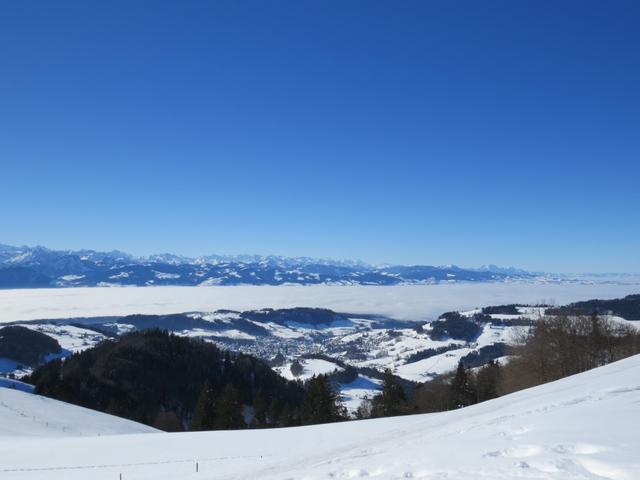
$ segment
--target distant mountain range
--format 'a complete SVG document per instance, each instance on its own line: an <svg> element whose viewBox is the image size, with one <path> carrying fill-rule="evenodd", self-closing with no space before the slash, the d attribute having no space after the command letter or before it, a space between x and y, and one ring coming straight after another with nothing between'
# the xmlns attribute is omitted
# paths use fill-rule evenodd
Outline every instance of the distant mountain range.
<svg viewBox="0 0 640 480"><path fill-rule="evenodd" d="M51 250L44 247L19 247L0 245L0 288L25 288L132 285L139 286L162 285L182 285L187 286L210 285L356 284L363 285L385 285L450 282L480 282L535 278L537 274L514 268L502 268L490 265L475 269L460 268L454 265L440 266L417 265L413 266L393 265L377 266L358 261L346 261L300 257L293 258L277 256L239 255L212 255L195 258L166 254L137 257L120 251L98 252L92 250L64 251Z"/></svg>

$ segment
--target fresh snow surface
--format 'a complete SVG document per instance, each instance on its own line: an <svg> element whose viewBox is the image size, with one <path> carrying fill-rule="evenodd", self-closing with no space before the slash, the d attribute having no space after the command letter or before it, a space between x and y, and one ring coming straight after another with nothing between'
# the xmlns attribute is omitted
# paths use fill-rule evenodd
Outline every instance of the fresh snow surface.
<svg viewBox="0 0 640 480"><path fill-rule="evenodd" d="M317 307L329 308L339 312L383 315L398 319L417 320L432 320L444 312L455 310L469 310L480 306L515 303L525 304L554 302L560 304L596 298L609 299L640 292L640 284L557 284L508 282L510 283L471 283L424 285L375 286L331 286L325 285L295 286L128 287L100 288L32 289L0 290L0 323L24 320L139 314L163 314L199 311L204 312L221 309L250 310L265 308Z"/></svg>
<svg viewBox="0 0 640 480"><path fill-rule="evenodd" d="M30 384L22 382L21 381L5 377L0 377L0 387L8 388L17 390L29 393L32 393L34 389L34 386Z"/></svg>
<svg viewBox="0 0 640 480"><path fill-rule="evenodd" d="M153 428L125 419L80 407L12 388L0 388L0 446L4 447L7 443L20 442L22 437L29 437L40 440L44 437L71 437L158 432ZM0 478L6 478L3 472L5 458L4 453L0 453ZM42 451L43 456L49 453Z"/></svg>
<svg viewBox="0 0 640 480"><path fill-rule="evenodd" d="M640 434L640 355L601 368L470 407L450 412L294 428L245 431L103 436L79 438L37 438L24 436L29 424L29 418L9 419L19 423L16 429L20 435L0 437L0 477L4 480L85 480L113 480L122 475L123 480L292 479L369 478L390 479L413 478L446 480L523 480L637 480L640 475ZM56 418L56 413L44 402L38 411L42 418ZM89 426L74 417L68 420L77 428Z"/></svg>
<svg viewBox="0 0 640 480"><path fill-rule="evenodd" d="M364 399L373 399L373 397L379 393L382 388L382 381L377 379L368 377L360 374L354 381L349 383L340 385L340 402L346 407L348 412L353 416Z"/></svg>
<svg viewBox="0 0 640 480"><path fill-rule="evenodd" d="M343 370L343 368L332 362L321 359L298 359L303 368L302 374L296 377L291 373L291 368L292 362L288 362L281 367L275 367L274 370L288 380L298 380L305 381L316 375L328 374L337 371Z"/></svg>
<svg viewBox="0 0 640 480"><path fill-rule="evenodd" d="M422 382L429 381L438 375L442 375L455 370L460 360L475 349L464 347L447 352L442 353L428 358L411 363L400 365L393 369L393 373L405 379L417 382Z"/></svg>
<svg viewBox="0 0 640 480"><path fill-rule="evenodd" d="M499 326L486 324L478 338L473 343L466 343L461 340L450 340L438 341L430 339L427 333L418 333L412 329L395 329L399 336L392 335L385 340L378 337L375 343L368 351L368 358L364 360L350 359L344 359L357 367L372 367L381 371L390 368L394 374L406 379L417 382L423 382L431 380L437 376L448 373L456 369L459 361L466 355L483 347L500 342L511 344L526 327ZM410 356L429 348L436 349L452 345L452 349L430 357L408 363ZM375 338L375 333L369 332L358 332L344 337L345 340L351 340L366 333L371 338Z"/></svg>
<svg viewBox="0 0 640 480"><path fill-rule="evenodd" d="M11 359L0 357L0 375L3 374L14 373L17 371L21 371L26 373L31 371L30 367L25 368L25 366Z"/></svg>
<svg viewBox="0 0 640 480"><path fill-rule="evenodd" d="M24 324L23 326L40 332L53 338L60 344L61 348L69 352L75 353L91 347L108 337L95 331L71 325L43 324Z"/></svg>

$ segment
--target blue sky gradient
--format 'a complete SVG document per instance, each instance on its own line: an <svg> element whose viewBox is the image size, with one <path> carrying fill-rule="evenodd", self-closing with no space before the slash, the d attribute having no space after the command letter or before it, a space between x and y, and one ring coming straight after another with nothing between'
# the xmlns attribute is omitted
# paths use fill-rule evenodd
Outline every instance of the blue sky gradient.
<svg viewBox="0 0 640 480"><path fill-rule="evenodd" d="M210 253L253 253L358 258L372 262L476 265L494 263L538 270L579 272L640 271L640 2L583 1L395 2L333 1L5 2L0 6L0 244L42 244L54 248L122 249L137 254L168 251L190 255Z"/></svg>

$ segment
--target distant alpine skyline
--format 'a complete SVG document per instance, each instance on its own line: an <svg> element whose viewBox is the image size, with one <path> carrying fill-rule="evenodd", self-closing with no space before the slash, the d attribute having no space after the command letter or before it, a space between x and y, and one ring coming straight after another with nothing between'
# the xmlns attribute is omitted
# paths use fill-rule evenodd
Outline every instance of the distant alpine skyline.
<svg viewBox="0 0 640 480"><path fill-rule="evenodd" d="M445 264L421 264L375 263L356 258L317 257L306 255L295 256L251 253L209 253L197 255L185 255L175 252L158 252L142 255L138 255L119 249L98 250L85 248L77 249L52 249L42 245L9 245L0 241L0 268L28 264L42 264L42 259L52 260L64 255L74 255L92 262L107 259L120 263L128 261L134 263L187 264L227 262L237 264L247 264L267 262L282 266L289 265L298 268L304 265L315 265L342 266L374 270L379 268L408 267L424 267L442 270L453 270L457 269L472 272L496 273L501 275L530 276L558 275L557 279L572 275L629 275L633 277L640 276L640 272L573 272L530 270L514 265L497 265L493 262L479 265L464 265L450 262ZM38 250L54 254L54 257L39 257Z"/></svg>
<svg viewBox="0 0 640 480"><path fill-rule="evenodd" d="M176 252L158 252L142 255L136 255L120 249L114 249L98 250L85 248L77 249L52 249L42 245L9 245L0 241L0 269L3 264L18 264L17 260L23 260L39 249L58 254L66 253L76 255L93 254L97 257L106 256L115 258L120 256L135 261L159 261L165 263L176 263L200 261L211 261L215 260L250 263L268 259L274 259L289 260L298 262L323 263L337 265L341 264L357 266L376 267L394 266L399 264L370 263L358 258L347 258L315 257L306 255L298 256L293 256L270 254L244 253L224 254L212 252L198 255L186 255ZM459 268L499 272L526 273L534 273L512 266L498 266L494 264L484 264L476 266L449 264L432 265L436 267Z"/></svg>
<svg viewBox="0 0 640 480"><path fill-rule="evenodd" d="M372 264L475 265L512 265L532 271L571 272L640 272L640 108L639 3L634 1L492 2L382 2L378 1L276 2L81 2L7 2L0 7L0 106L1 241L12 245L42 244L54 249L124 250L139 256L171 251L190 256L252 252L298 257L361 259Z"/></svg>

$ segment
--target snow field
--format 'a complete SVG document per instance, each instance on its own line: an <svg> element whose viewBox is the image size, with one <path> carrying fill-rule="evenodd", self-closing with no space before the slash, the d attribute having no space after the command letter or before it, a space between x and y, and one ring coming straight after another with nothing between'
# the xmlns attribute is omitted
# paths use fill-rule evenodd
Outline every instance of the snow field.
<svg viewBox="0 0 640 480"><path fill-rule="evenodd" d="M0 477L11 480L87 479L97 480L116 479L121 472L124 480L161 479L292 479L367 478L392 479L408 478L460 480L474 479L636 480L640 471L640 460L637 455L640 443L637 427L640 423L640 355L595 370L459 410L449 412L305 427L246 431L101 436L80 438L30 438L23 436L0 437ZM78 428L78 421L70 420L69 427Z"/></svg>
<svg viewBox="0 0 640 480"><path fill-rule="evenodd" d="M33 437L39 439L46 437L70 437L153 432L157 432L156 429L131 421L26 392L27 387L22 388L19 381L15 388L0 388L0 446L12 441L18 437ZM7 457L0 455L0 463Z"/></svg>

